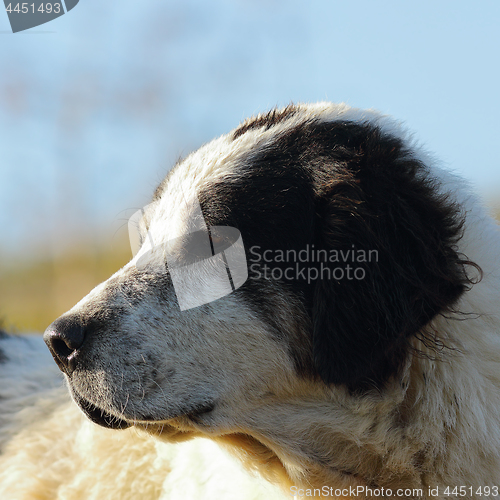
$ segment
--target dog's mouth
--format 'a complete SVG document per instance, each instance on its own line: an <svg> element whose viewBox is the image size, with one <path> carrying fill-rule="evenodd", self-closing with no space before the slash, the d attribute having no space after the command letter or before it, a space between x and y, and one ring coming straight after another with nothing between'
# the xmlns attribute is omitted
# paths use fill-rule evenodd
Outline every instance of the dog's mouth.
<svg viewBox="0 0 500 500"><path fill-rule="evenodd" d="M215 406L215 402L206 402L191 406L182 411L178 411L165 418L158 420L152 417L148 418L142 418L138 420L134 419L134 422L127 421L102 409L81 396L73 390L71 391L76 402L85 415L93 422L101 426L109 429L120 430L126 429L135 424L148 425L152 423L157 423L161 421L165 422L182 416L187 418L194 423L200 423L203 416L211 412Z"/></svg>
<svg viewBox="0 0 500 500"><path fill-rule="evenodd" d="M91 421L105 428L117 430L125 429L131 426L132 424L100 408L77 394L73 390L73 395L79 407Z"/></svg>

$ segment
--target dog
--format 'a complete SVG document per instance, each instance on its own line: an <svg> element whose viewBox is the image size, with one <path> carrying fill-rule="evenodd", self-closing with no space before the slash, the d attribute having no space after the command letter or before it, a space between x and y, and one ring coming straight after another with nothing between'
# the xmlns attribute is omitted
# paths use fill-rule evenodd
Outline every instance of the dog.
<svg viewBox="0 0 500 500"><path fill-rule="evenodd" d="M130 262L48 327L43 338L65 379L73 402L57 387L61 376L53 370L35 372L25 390L0 400L4 423L4 453L0 463L0 484L22 493L10 498L137 498L136 483L141 498L224 498L221 494L189 487L216 464L223 484L244 480L247 487L232 489L231 498L327 497L334 498L496 498L500 485L500 236L496 224L463 180L439 166L411 137L400 123L376 112L327 103L290 105L252 118L178 162L155 191L152 203L139 214L140 250ZM40 340L6 339L2 378L9 378L9 359L37 359ZM237 284L228 254L237 237L244 250L245 266ZM182 493L169 485L183 448L199 470L181 467ZM201 241L210 245L212 258L195 255ZM238 469L221 448L235 455L250 474ZM12 375L14 385L26 379L25 368ZM237 236L230 241L221 228L232 228ZM196 436L210 439L176 444ZM196 302L203 291L209 299ZM182 299L195 305L183 308Z"/></svg>

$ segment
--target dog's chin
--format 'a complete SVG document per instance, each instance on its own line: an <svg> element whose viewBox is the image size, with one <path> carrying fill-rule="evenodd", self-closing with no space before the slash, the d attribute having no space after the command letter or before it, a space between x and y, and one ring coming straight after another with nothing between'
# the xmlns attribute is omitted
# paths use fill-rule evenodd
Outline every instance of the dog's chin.
<svg viewBox="0 0 500 500"><path fill-rule="evenodd" d="M156 426L162 427L169 422L172 423L177 420L182 421L186 420L192 423L199 423L200 418L206 414L211 413L215 406L213 402L209 402L193 405L180 411L176 411L169 415L162 418L146 417L129 421L112 414L96 405L80 395L71 387L71 393L75 401L84 414L93 422L105 428L117 430L127 429L133 425L137 425L144 428Z"/></svg>
<svg viewBox="0 0 500 500"><path fill-rule="evenodd" d="M93 422L105 428L117 430L125 429L132 426L132 424L100 408L72 391L75 401L86 416Z"/></svg>

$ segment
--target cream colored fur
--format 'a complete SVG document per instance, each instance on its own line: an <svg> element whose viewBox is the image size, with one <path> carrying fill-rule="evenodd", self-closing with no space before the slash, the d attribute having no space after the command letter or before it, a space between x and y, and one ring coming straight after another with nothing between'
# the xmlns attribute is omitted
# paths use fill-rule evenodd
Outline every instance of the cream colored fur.
<svg viewBox="0 0 500 500"><path fill-rule="evenodd" d="M205 439L187 440L182 434L171 436L167 443L153 439L143 431L132 429L119 432L102 428L90 422L70 399L67 390L63 386L47 391L33 382L30 395L29 387L20 398L24 407L9 424L3 427L4 444L0 458L0 499L8 500L180 500L241 498L245 500L282 499L283 495L279 488L246 471L231 457L213 442ZM31 353L38 352L38 366L45 362L46 375L42 382L48 381L47 373L59 378L51 369L53 364L39 338L23 338L17 344L20 351L28 345ZM10 379L11 388L23 391L21 385ZM0 370L1 383L8 383L5 371ZM0 409L4 412L9 408L0 401ZM23 359L16 359L19 368ZM28 373L29 365L23 365Z"/></svg>

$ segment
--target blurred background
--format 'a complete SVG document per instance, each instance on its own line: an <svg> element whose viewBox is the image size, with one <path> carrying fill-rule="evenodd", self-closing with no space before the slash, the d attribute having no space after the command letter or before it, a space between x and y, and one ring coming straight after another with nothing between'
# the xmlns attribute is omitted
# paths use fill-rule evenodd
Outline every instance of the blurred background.
<svg viewBox="0 0 500 500"><path fill-rule="evenodd" d="M82 0L72 11L50 23L12 35L6 12L0 10L0 244L0 317L6 330L21 332L43 331L48 324L131 258L126 227L127 217L150 200L151 193L178 157L236 126L246 116L291 102L329 100L382 111L403 120L425 147L442 160L443 164L465 176L494 211L500 198L500 160L495 149L500 135L500 2L493 0L474 2L459 0L384 1L288 0L119 0Z"/></svg>

